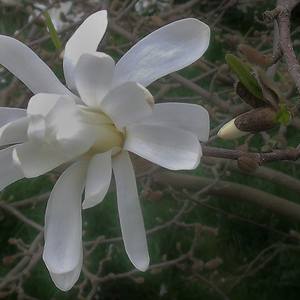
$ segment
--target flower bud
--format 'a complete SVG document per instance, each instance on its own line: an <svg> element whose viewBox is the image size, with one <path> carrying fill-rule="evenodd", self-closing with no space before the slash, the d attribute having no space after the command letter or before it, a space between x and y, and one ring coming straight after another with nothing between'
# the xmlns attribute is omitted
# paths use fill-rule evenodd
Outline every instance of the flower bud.
<svg viewBox="0 0 300 300"><path fill-rule="evenodd" d="M267 130L273 128L276 124L276 117L277 113L273 108L267 107L262 107L264 108L260 108L254 109L239 116L235 119L235 124L239 130L249 132L258 132Z"/></svg>
<svg viewBox="0 0 300 300"><path fill-rule="evenodd" d="M214 270L218 268L223 262L223 260L221 258L217 257L205 263L204 268L208 270Z"/></svg>
<svg viewBox="0 0 300 300"><path fill-rule="evenodd" d="M219 131L217 135L223 139L235 139L243 136L249 133L253 133L267 130L273 128L276 124L276 117L277 113L273 108L267 107L263 107L261 108L257 108L250 111L242 114L225 124Z"/></svg>
<svg viewBox="0 0 300 300"><path fill-rule="evenodd" d="M238 49L247 59L250 63L253 63L260 66L265 67L269 66L272 62L272 58L269 56L267 56L258 51L257 49L245 44L240 44L238 47Z"/></svg>

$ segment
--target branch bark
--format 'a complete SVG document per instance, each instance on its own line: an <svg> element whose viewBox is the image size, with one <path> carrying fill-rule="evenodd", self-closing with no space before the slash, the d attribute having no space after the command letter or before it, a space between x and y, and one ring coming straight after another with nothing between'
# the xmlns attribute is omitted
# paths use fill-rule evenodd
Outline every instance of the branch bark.
<svg viewBox="0 0 300 300"><path fill-rule="evenodd" d="M221 196L224 198L235 199L240 201L244 201L255 204L261 207L269 210L277 214L282 215L299 222L300 220L300 205L279 197L254 188L236 183L224 181L216 181L213 179L188 175L166 171L164 172L158 172L153 175L153 179L157 184L165 186L171 186L177 189L181 189L200 190L205 187L211 185L211 187L207 192L212 195Z"/></svg>
<svg viewBox="0 0 300 300"><path fill-rule="evenodd" d="M294 81L300 95L300 66L293 48L293 44L291 39L290 24L290 18L292 10L300 3L300 0L278 0L277 5L275 9L266 13L267 18L275 18L278 24L279 34L279 44L287 64L288 70L290 74Z"/></svg>
<svg viewBox="0 0 300 300"><path fill-rule="evenodd" d="M203 145L202 147L203 155L209 157L223 158L236 160L241 157L244 156L254 159L259 165L268 162L286 160L290 160L295 161L300 158L300 149L294 149L276 150L271 152L261 153L248 152L239 150L235 150L213 147Z"/></svg>
<svg viewBox="0 0 300 300"><path fill-rule="evenodd" d="M277 185L279 185L289 190L300 194L300 180L292 176L280 171L267 167L261 166L252 172L248 173L243 172L243 175L252 177L254 176L271 182ZM221 164L225 166L230 170L238 172L242 172L235 161L229 161L225 159L219 158L205 157L201 162L208 165L212 165Z"/></svg>

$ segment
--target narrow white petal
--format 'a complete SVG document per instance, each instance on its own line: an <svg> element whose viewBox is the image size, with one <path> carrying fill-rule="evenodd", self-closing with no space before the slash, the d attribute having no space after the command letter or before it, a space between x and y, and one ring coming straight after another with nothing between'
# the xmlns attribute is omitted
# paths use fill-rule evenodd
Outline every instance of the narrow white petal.
<svg viewBox="0 0 300 300"><path fill-rule="evenodd" d="M146 236L143 218L139 201L134 170L129 155L125 150L113 158L113 170L116 183L117 193L117 197L119 216L122 234L126 252L127 252L129 258L135 267L143 272L149 267L149 257Z"/></svg>
<svg viewBox="0 0 300 300"><path fill-rule="evenodd" d="M114 60L109 56L103 53L96 52L94 53L86 54L82 54L79 59L75 69L75 80L77 89L84 103L89 106L94 107L99 107L99 104L104 97L107 93L109 89L112 82L113 74L115 66Z"/></svg>
<svg viewBox="0 0 300 300"><path fill-rule="evenodd" d="M14 147L12 146L0 151L0 167L1 165L0 172L0 191L9 185L25 177L21 169L14 163L13 158L13 151Z"/></svg>
<svg viewBox="0 0 300 300"><path fill-rule="evenodd" d="M16 146L13 155L14 153L13 157L16 164L20 166L24 174L27 178L37 177L50 171L62 164L69 161L69 157L54 147L49 147L49 145L39 143L27 142Z"/></svg>
<svg viewBox="0 0 300 300"><path fill-rule="evenodd" d="M152 108L153 98L148 90L139 84L134 82L126 82L110 91L105 97L101 103L101 108L114 122L117 127L121 128L135 122L139 121L148 116L152 113Z"/></svg>
<svg viewBox="0 0 300 300"><path fill-rule="evenodd" d="M134 81L138 82L144 86L147 86L159 78L166 75L181 69L189 65L201 57L204 53L209 45L210 33L209 27L204 23L196 19L189 18L177 21L167 25L153 32L144 38L131 48L120 60L116 65L114 81L114 85L118 85L126 81Z"/></svg>
<svg viewBox="0 0 300 300"><path fill-rule="evenodd" d="M105 33L107 25L107 12L104 10L95 13L88 17L75 32L66 44L65 48L63 65L64 69L64 73L67 84L70 89L76 90L74 75L74 70L78 60L81 55L85 53L95 52L101 40Z"/></svg>
<svg viewBox="0 0 300 300"><path fill-rule="evenodd" d="M8 123L2 127L0 129L0 146L12 144L25 142L27 139L27 130L29 122L29 118L27 117L23 117L21 118L16 120Z"/></svg>
<svg viewBox="0 0 300 300"><path fill-rule="evenodd" d="M82 205L84 209L93 207L101 202L104 198L109 188L111 180L112 169L111 160L111 151L106 151L108 152L97 154L90 160L87 173L85 192L85 198Z"/></svg>
<svg viewBox="0 0 300 300"><path fill-rule="evenodd" d="M145 124L159 125L174 128L180 128L185 130L190 131L198 137L200 141L204 142L208 140L210 127L209 116L207 110L203 107L199 105L194 104L178 103L160 103L154 105L153 112L150 116L141 121Z"/></svg>
<svg viewBox="0 0 300 300"><path fill-rule="evenodd" d="M136 124L138 125L133 125L127 128L127 137L125 142L124 149L128 150L148 160L165 168L173 170L184 170L193 169L197 167L200 161L202 154L201 146L196 135L182 129L151 125Z"/></svg>
<svg viewBox="0 0 300 300"><path fill-rule="evenodd" d="M74 271L78 266L82 257L82 228L81 201L85 180L87 164L86 160L73 164L63 173L56 183L52 191L48 201L45 216L45 243L43 255L43 259L49 271L56 274L65 274Z"/></svg>
<svg viewBox="0 0 300 300"><path fill-rule="evenodd" d="M49 272L51 277L51 278L56 286L58 288L63 291L67 291L71 289L77 281L79 278L81 272L83 260L83 255L81 249L81 256L80 260L78 264L75 268L74 270L64 273L55 273Z"/></svg>
<svg viewBox="0 0 300 300"><path fill-rule="evenodd" d="M0 64L6 68L25 84L34 94L39 93L48 93L71 94L69 90L60 82L51 70L31 49L19 41L10 37L0 35Z"/></svg>
<svg viewBox="0 0 300 300"><path fill-rule="evenodd" d="M6 107L0 107L0 127L1 127L10 122L14 121L18 119L26 116L27 114L25 109L14 108Z"/></svg>

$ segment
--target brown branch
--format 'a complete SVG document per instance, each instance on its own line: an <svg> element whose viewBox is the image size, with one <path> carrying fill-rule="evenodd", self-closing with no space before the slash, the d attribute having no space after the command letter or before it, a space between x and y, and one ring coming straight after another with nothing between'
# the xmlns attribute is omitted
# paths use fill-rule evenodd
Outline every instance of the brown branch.
<svg viewBox="0 0 300 300"><path fill-rule="evenodd" d="M300 222L300 205L279 197L251 187L236 183L218 180L209 190L208 193L212 195L221 196L224 198L235 199L240 201L244 201L258 205L275 213L286 216ZM212 184L215 180L207 178L181 174L165 171L154 174L153 178L156 183L165 186L171 186L177 189L184 189L199 190L202 188Z"/></svg>
<svg viewBox="0 0 300 300"><path fill-rule="evenodd" d="M8 272L5 276L6 277L1 278L0 283L0 290L7 286L10 282L14 281L16 276L18 276L22 275L22 269L23 271L30 262L32 258L32 257L39 246L41 239L42 241L43 234L40 232L33 241L30 246L28 252L32 254L31 256L25 256L19 261L17 265Z"/></svg>
<svg viewBox="0 0 300 300"><path fill-rule="evenodd" d="M0 202L0 208L4 210L10 214L14 216L21 221L26 224L39 231L43 231L43 227L37 223L33 221L28 218L15 208L12 206L3 202Z"/></svg>
<svg viewBox="0 0 300 300"><path fill-rule="evenodd" d="M300 3L300 0L277 0L277 6L274 10L266 12L265 15L268 19L276 19L278 24L279 32L279 44L287 64L288 70L295 83L299 93L300 93L300 66L293 48L293 44L291 39L290 24L290 19L291 13L295 6Z"/></svg>
<svg viewBox="0 0 300 300"><path fill-rule="evenodd" d="M217 286L211 281L207 279L204 276L197 274L195 275L193 275L197 278L202 281L206 284L217 294L224 300L230 300L226 294L225 296L225 293Z"/></svg>
<svg viewBox="0 0 300 300"><path fill-rule="evenodd" d="M261 153L246 152L246 151L226 149L222 148L212 147L203 145L202 147L203 155L209 157L223 158L236 160L241 157L244 156L251 158L257 162L258 164L262 164L266 162L278 161L285 160L290 160L295 161L300 158L300 149L291 149L279 150L275 150L271 152Z"/></svg>
<svg viewBox="0 0 300 300"><path fill-rule="evenodd" d="M267 180L277 185L281 185L281 186L300 194L300 180L292 176L282 172L266 167L262 166L250 173L244 173L244 175L254 176L262 179ZM205 157L201 162L210 165L214 165L218 164L225 165L229 170L236 171L241 171L240 169L235 161L229 161L225 159L219 158Z"/></svg>

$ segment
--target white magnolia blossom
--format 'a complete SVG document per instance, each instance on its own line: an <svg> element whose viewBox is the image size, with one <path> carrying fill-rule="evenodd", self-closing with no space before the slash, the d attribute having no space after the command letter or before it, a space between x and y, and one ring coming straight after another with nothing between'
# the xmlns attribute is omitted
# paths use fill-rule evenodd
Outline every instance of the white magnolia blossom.
<svg viewBox="0 0 300 300"><path fill-rule="evenodd" d="M146 87L159 78L187 66L202 56L209 44L210 31L207 25L195 19L184 19L165 26L145 37L129 50L116 64L110 56L95 51L107 28L107 11L100 11L87 18L66 44L63 65L67 88L63 85L45 63L28 47L15 39L5 36L0 36L0 63L22 81L35 95L30 99L27 110L15 108L0 108L0 145L8 147L0 151L0 189L20 179L39 176L67 162L71 164L58 179L48 201L45 218L45 245L43 255L44 261L56 286L62 290L69 290L79 278L83 259L81 209L95 206L103 200L108 190L113 172L116 184L119 217L125 248L129 258L135 267L143 271L147 269L149 260L145 230L138 195L134 171L128 151L136 154L163 167L173 170L192 169L197 168L202 154L200 141L207 141L209 133L209 117L207 111L199 105L176 103L167 103L155 104L152 96Z"/></svg>

